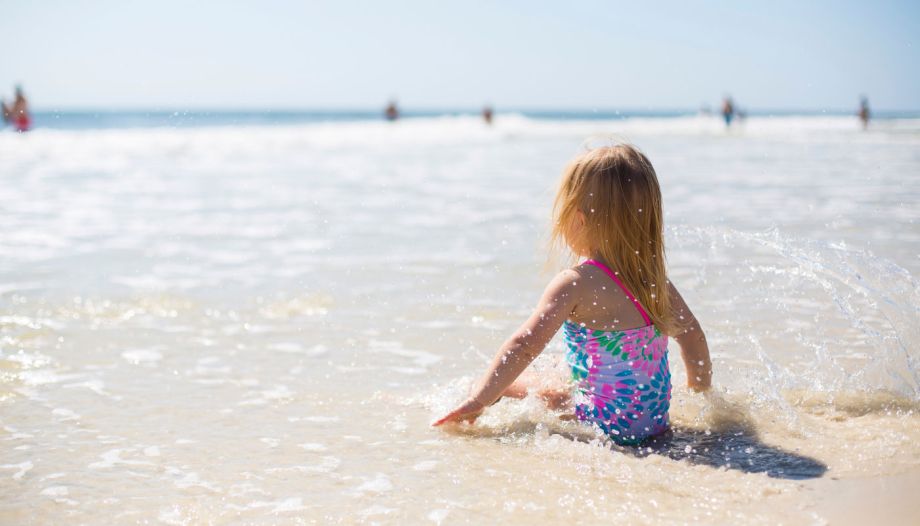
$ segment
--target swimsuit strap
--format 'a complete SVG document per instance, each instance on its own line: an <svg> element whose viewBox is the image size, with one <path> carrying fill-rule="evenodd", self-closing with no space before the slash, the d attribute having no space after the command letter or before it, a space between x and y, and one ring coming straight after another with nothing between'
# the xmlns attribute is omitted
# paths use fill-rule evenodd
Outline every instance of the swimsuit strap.
<svg viewBox="0 0 920 526"><path fill-rule="evenodd" d="M615 273L602 263L595 260L589 259L584 262L584 264L595 266L605 272L621 289L625 294L634 304L636 308L643 318L647 325L652 325L652 321L645 310L639 302L616 275Z"/></svg>

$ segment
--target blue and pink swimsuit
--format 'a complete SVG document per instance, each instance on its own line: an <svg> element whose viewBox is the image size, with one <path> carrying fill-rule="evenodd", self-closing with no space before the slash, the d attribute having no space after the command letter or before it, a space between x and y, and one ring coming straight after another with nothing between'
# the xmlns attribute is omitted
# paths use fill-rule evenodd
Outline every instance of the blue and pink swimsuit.
<svg viewBox="0 0 920 526"><path fill-rule="evenodd" d="M657 329L642 306L612 271L600 262L589 260L584 263L601 269L619 286L641 314L646 325L636 328L618 331L598 331L567 320L564 325L564 338L568 349L566 360L571 369L575 389L574 400L576 418L594 424L618 444L633 445L666 430L669 424L668 412L671 395L671 385L667 354L667 336Z"/></svg>

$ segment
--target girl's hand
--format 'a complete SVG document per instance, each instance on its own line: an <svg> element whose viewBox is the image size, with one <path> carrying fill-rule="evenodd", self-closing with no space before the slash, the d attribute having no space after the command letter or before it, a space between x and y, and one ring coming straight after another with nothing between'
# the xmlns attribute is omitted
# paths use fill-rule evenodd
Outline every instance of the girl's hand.
<svg viewBox="0 0 920 526"><path fill-rule="evenodd" d="M474 422L477 417L481 414L484 409L484 405L472 398L469 398L444 416L431 424L433 426L439 426L448 422L459 422L464 421L470 423Z"/></svg>

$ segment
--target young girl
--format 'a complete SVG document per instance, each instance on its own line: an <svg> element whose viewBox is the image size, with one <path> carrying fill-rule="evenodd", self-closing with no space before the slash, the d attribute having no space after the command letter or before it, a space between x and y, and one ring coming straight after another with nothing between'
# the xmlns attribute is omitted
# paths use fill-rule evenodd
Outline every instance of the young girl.
<svg viewBox="0 0 920 526"><path fill-rule="evenodd" d="M432 425L475 420L485 408L504 396L523 398L534 383L517 378L536 357L562 325L568 350L566 357L573 381L574 417L597 426L618 444L636 444L667 429L671 386L667 355L667 336L672 335L678 343L687 369L688 386L698 392L710 388L711 364L704 333L674 285L666 277L661 196L656 174L648 158L633 146L619 145L590 150L575 158L565 169L554 205L553 242L564 243L575 257L586 258L582 263L557 275L548 285L533 314L501 347L484 376L473 387L469 398ZM557 409L568 401L565 392L545 388L536 393Z"/></svg>

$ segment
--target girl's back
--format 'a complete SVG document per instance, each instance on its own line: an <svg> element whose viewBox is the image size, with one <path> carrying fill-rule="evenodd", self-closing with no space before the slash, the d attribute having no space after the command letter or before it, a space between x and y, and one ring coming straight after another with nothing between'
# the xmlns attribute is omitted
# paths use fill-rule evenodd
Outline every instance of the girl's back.
<svg viewBox="0 0 920 526"><path fill-rule="evenodd" d="M564 338L568 349L566 360L570 368L575 392L573 398L576 418L595 424L616 442L623 444L635 444L667 429L671 386L667 355L667 336L658 331L645 310L612 270L599 261L588 260L575 270L582 278L580 289L582 298L564 323Z"/></svg>

